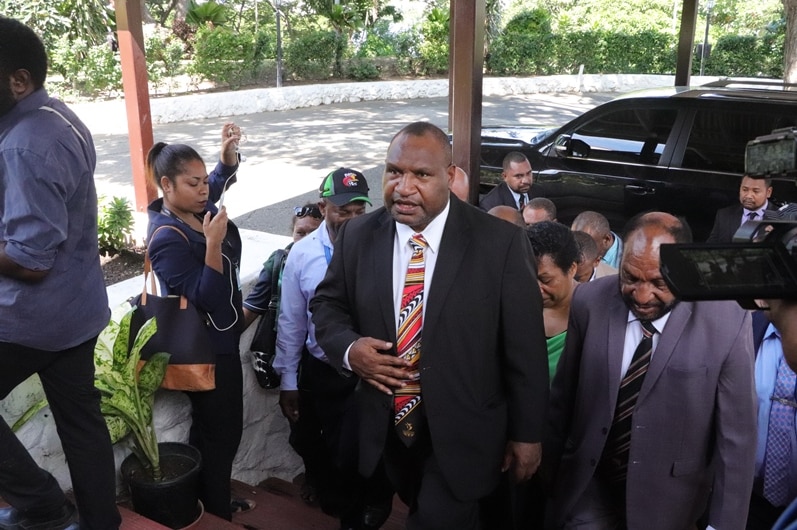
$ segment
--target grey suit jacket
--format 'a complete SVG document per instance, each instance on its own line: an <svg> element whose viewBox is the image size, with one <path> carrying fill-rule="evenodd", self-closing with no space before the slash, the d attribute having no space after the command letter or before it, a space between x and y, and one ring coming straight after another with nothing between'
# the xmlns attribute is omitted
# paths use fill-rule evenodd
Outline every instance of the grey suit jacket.
<svg viewBox="0 0 797 530"><path fill-rule="evenodd" d="M681 302L676 305L659 339L634 412L627 482L627 521L629 529L689 529L704 511L712 487L709 523L717 529L744 529L753 478L756 443L756 408L753 373L752 329L750 315L733 302ZM573 297L567 340L551 390L551 440L545 449L558 469L554 489L554 511L557 524L565 524L592 479L603 450L612 421L621 377L620 370L628 311L620 295L616 275L579 285Z"/></svg>
<svg viewBox="0 0 797 530"><path fill-rule="evenodd" d="M548 373L540 291L537 286L530 243L522 230L452 197L430 290L426 297L420 365L422 394L433 448L443 475L457 499L474 500L489 494L497 485L506 441L541 442L547 411ZM396 224L384 207L347 222L337 236L333 258L311 304L317 339L333 366L341 370L344 353L355 340L365 335L395 343L396 331L392 287L393 248ZM369 477L381 457L392 416L392 398L362 381L356 393L359 415L359 466L362 474ZM396 355L394 348L384 354Z"/></svg>

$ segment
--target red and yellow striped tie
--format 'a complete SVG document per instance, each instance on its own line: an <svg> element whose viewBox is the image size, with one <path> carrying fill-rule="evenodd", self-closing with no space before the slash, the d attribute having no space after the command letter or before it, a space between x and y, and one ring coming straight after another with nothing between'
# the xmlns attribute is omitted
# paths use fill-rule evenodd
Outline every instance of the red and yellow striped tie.
<svg viewBox="0 0 797 530"><path fill-rule="evenodd" d="M397 343L397 356L411 361L410 380L406 386L395 391L394 398L395 427L399 436L408 447L417 439L418 421L420 417L421 392L419 366L423 320L423 308L425 265L424 251L428 244L421 234L414 234L409 242L413 252L409 263L403 291L398 324Z"/></svg>

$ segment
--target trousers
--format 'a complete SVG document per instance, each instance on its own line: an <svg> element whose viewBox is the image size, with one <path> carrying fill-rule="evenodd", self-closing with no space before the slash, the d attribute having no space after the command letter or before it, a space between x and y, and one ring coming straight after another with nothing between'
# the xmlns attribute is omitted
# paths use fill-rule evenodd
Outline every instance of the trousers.
<svg viewBox="0 0 797 530"><path fill-rule="evenodd" d="M93 355L96 337L72 348L57 352L44 351L9 343L0 343L0 399L4 399L12 390L31 375L38 374L47 398L68 465L80 519L81 530L106 530L119 529L121 517L115 503L116 483L114 456L107 428L99 407L100 393L94 386L94 368ZM7 502L20 511L34 516L60 507L65 501L64 493L53 476L38 466L5 421L0 421L0 494Z"/></svg>
<svg viewBox="0 0 797 530"><path fill-rule="evenodd" d="M243 424L243 378L240 358L237 352L231 355L216 355L216 389L202 392L187 392L192 406L192 424L189 436L189 443L199 449L202 457L202 469L200 473L200 498L206 511L226 520L231 520L231 475L233 462L242 436Z"/></svg>

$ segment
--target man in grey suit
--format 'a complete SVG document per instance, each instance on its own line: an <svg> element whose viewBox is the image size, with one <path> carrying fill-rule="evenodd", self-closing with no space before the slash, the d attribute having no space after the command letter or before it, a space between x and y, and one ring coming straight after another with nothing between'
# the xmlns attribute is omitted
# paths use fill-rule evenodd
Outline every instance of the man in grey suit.
<svg viewBox="0 0 797 530"><path fill-rule="evenodd" d="M701 515L707 512L709 526L723 530L744 528L752 485L756 440L756 409L753 376L752 329L750 315L733 302L679 302L669 290L660 273L659 244L691 241L691 233L685 224L669 214L655 212L639 216L629 221L619 277L608 277L580 285L573 295L567 341L551 391L551 439L545 455L552 455L554 519L559 528L691 529Z"/></svg>
<svg viewBox="0 0 797 530"><path fill-rule="evenodd" d="M407 529L473 530L502 528L491 515L491 496L505 471L516 481L528 480L539 464L541 440L547 406L548 376L540 291L537 287L532 250L523 229L495 218L457 199L447 188L454 177L450 145L444 132L427 122L416 122L405 127L391 141L386 158L383 185L385 207L350 221L339 232L328 271L311 303L316 337L334 367L355 372L362 379L355 394L359 419L359 471L369 477L381 459L398 493L410 507ZM419 325L412 335L418 348L405 349L405 324L413 315ZM415 398L403 401L412 387Z"/></svg>

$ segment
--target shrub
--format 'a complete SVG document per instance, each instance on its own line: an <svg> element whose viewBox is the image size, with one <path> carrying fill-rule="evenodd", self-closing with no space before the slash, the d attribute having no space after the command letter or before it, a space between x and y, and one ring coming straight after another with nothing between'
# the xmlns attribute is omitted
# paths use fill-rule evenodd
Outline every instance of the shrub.
<svg viewBox="0 0 797 530"><path fill-rule="evenodd" d="M551 30L550 14L542 9L536 9L521 12L509 21L502 32L494 40L491 46L487 61L487 67L490 72L501 75L544 75L556 72L555 62L555 43Z"/></svg>
<svg viewBox="0 0 797 530"><path fill-rule="evenodd" d="M115 255L128 246L134 227L132 209L127 198L114 197L109 201L105 201L104 197L100 197L101 203L98 214L98 239L100 252L109 255Z"/></svg>
<svg viewBox="0 0 797 530"><path fill-rule="evenodd" d="M183 43L172 34L168 35L161 31L148 36L145 40L145 45L148 77L151 82L158 86L165 78L173 78L181 73L181 61L183 56L184 48Z"/></svg>
<svg viewBox="0 0 797 530"><path fill-rule="evenodd" d="M357 81L362 81L378 79L380 75L380 69L371 59L355 57L349 60L346 67L346 76Z"/></svg>
<svg viewBox="0 0 797 530"><path fill-rule="evenodd" d="M245 32L235 32L229 29L221 27L204 27L199 29L194 46L194 57L188 68L190 74L199 76L215 83L228 85L233 88L237 88L246 83L258 79L264 58L263 52L269 48L265 43L266 37Z"/></svg>
<svg viewBox="0 0 797 530"><path fill-rule="evenodd" d="M315 31L301 35L290 42L285 51L285 61L286 73L300 79L317 79L322 80L330 77L335 60L337 47L346 45L342 37L331 31Z"/></svg>
<svg viewBox="0 0 797 530"><path fill-rule="evenodd" d="M89 46L85 40L81 39L72 40L66 35L62 35L57 41L56 45L51 55L51 67L63 76L66 83L83 95L95 95L113 90L119 90L122 86L122 80L121 67L114 52L107 43L96 46Z"/></svg>
<svg viewBox="0 0 797 530"><path fill-rule="evenodd" d="M709 75L714 75L748 77L763 76L762 67L764 63L759 55L758 39L752 35L741 36L737 35L727 35L718 39L709 56L704 60L704 74ZM698 56L695 61L699 69L700 58Z"/></svg>
<svg viewBox="0 0 797 530"><path fill-rule="evenodd" d="M449 66L449 11L437 8L433 8L427 16L421 27L421 35L422 39L419 48L421 67L424 73L433 74L443 73L447 71Z"/></svg>

